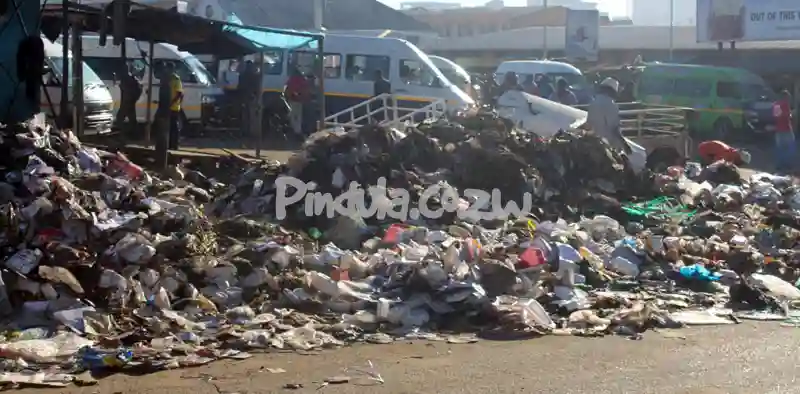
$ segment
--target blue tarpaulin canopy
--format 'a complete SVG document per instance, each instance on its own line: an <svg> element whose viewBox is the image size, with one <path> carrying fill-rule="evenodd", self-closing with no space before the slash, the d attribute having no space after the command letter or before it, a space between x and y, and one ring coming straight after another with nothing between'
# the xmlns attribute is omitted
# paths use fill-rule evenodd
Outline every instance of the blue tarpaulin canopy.
<svg viewBox="0 0 800 394"><path fill-rule="evenodd" d="M323 34L310 32L255 26L245 26L239 18L232 14L223 22L141 4L134 2L129 3L130 8L124 28L127 36L141 41L168 42L176 45L182 50L198 54L213 55L219 59L229 59L263 51L267 48L289 50L303 47L317 48L317 42L324 38ZM83 16L84 31L98 32L103 31L112 32L114 21L107 12L115 0L102 1L90 6L71 1L68 5L70 14ZM42 29L48 26L59 31L64 22L60 20L63 16L61 1L39 0L46 3L42 10Z"/></svg>
<svg viewBox="0 0 800 394"><path fill-rule="evenodd" d="M254 27L244 26L241 20L234 14L230 14L227 23L222 30L233 33L249 41L258 48L265 48L292 50L299 48L308 48L315 49L319 39L323 37L323 34L298 31L294 30L268 28L264 27Z"/></svg>

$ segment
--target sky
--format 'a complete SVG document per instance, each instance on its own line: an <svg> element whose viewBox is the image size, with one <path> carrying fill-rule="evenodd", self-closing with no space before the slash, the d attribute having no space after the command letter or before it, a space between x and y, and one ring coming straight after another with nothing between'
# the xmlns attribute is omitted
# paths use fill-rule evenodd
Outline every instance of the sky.
<svg viewBox="0 0 800 394"><path fill-rule="evenodd" d="M623 0L593 0L598 3L598 7L602 12L607 12L612 16L625 16L629 14L627 8L627 1ZM489 0L436 0L439 1L457 3L467 7L472 6L480 6L485 4ZM399 8L400 3L407 1L415 1L413 0L378 0L394 8ZM504 2L506 6L523 6L526 4L526 0L505 0Z"/></svg>

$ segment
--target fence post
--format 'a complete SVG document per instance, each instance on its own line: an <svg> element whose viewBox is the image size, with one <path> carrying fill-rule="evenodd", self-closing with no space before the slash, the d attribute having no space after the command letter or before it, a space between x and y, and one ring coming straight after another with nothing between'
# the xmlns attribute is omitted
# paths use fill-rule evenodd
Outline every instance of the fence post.
<svg viewBox="0 0 800 394"><path fill-rule="evenodd" d="M643 119L645 115L643 112L641 112L637 114L637 131L638 137L642 137L643 121Z"/></svg>
<svg viewBox="0 0 800 394"><path fill-rule="evenodd" d="M391 100L393 111L394 121L395 121L399 118L399 114L397 101L394 95L391 96Z"/></svg>

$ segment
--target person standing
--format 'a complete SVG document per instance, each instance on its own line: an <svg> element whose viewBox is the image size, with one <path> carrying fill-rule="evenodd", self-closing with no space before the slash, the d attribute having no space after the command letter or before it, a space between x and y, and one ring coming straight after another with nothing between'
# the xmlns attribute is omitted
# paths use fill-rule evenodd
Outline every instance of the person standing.
<svg viewBox="0 0 800 394"><path fill-rule="evenodd" d="M129 133L137 125L136 104L142 93L142 83L134 76L132 71L129 66L124 67L120 82L120 91L121 95L120 102L120 107L117 112L115 122L125 133Z"/></svg>
<svg viewBox="0 0 800 394"><path fill-rule="evenodd" d="M258 94L261 94L261 77L259 68L252 61L248 60L240 76L238 86L240 103L242 108L242 116L241 129L244 136L253 133L254 119L257 115Z"/></svg>
<svg viewBox="0 0 800 394"><path fill-rule="evenodd" d="M183 126L181 116L182 103L184 96L183 87L180 78L175 72L175 67L173 63L167 63L165 70L165 75L163 79L167 81L169 96L168 116L169 128L168 149L176 151L179 147L180 134Z"/></svg>
<svg viewBox="0 0 800 394"><path fill-rule="evenodd" d="M540 93L539 96L543 98L547 98L551 96L555 90L551 82L550 77L546 74L538 74L535 78Z"/></svg>
<svg viewBox="0 0 800 394"><path fill-rule="evenodd" d="M504 75L502 84L498 88L498 93L494 96L499 97L511 90L524 91L524 89L519 83L518 79L518 75L514 72L508 72Z"/></svg>
<svg viewBox="0 0 800 394"><path fill-rule="evenodd" d="M783 90L780 95L779 99L773 105L773 114L775 118L774 152L776 160L776 167L778 171L789 171L794 170L795 164L796 142L792 124L791 101L791 95L787 90Z"/></svg>
<svg viewBox="0 0 800 394"><path fill-rule="evenodd" d="M290 118L291 127L297 135L303 135L303 112L305 104L310 100L311 92L310 84L301 71L297 67L293 67L291 75L287 81L284 89L284 93L291 109Z"/></svg>
<svg viewBox="0 0 800 394"><path fill-rule="evenodd" d="M549 100L560 103L566 105L572 106L578 104L578 100L575 94L569 89L569 85L565 79L559 78L557 81L557 87L555 91L550 95Z"/></svg>
<svg viewBox="0 0 800 394"><path fill-rule="evenodd" d="M159 138L158 141L163 140L168 147L168 137L170 130L170 116L171 90L169 66L165 65L159 70L157 70L156 75L159 81L158 88L158 95L157 108L154 119L159 133L162 133L164 138Z"/></svg>
<svg viewBox="0 0 800 394"><path fill-rule="evenodd" d="M619 108L616 103L615 100L619 87L619 82L612 78L607 78L602 81L598 87L597 95L590 105L587 111L587 124L595 134L602 138L606 139L610 146L617 150L621 153L630 154L632 150L623 137L620 126L620 121Z"/></svg>
<svg viewBox="0 0 800 394"><path fill-rule="evenodd" d="M523 82L522 87L524 90L524 92L535 96L539 96L539 90L538 86L534 80L534 76L532 74L528 74Z"/></svg>
<svg viewBox="0 0 800 394"><path fill-rule="evenodd" d="M382 70L378 69L379 70L375 70L374 76L373 91L374 89L373 96L376 97L382 94L391 94L391 83L383 76Z"/></svg>
<svg viewBox="0 0 800 394"><path fill-rule="evenodd" d="M174 64L167 62L159 69L154 70L155 77L158 77L158 95L157 108L154 119L154 123L156 134L155 149L156 147L156 165L161 168L166 168L168 160L168 150L172 149L175 144L172 143L174 139L173 134L175 134L174 128L181 126L173 124L173 118L179 117L179 111L177 116L173 116L172 112L173 104L173 88L172 77L174 74Z"/></svg>
<svg viewBox="0 0 800 394"><path fill-rule="evenodd" d="M391 95L391 84L384 76L382 70L379 69L374 71L373 94L373 98L383 94L387 94ZM388 117L384 110L384 102L378 102L375 107L380 112L376 112L373 118L376 123L380 123ZM390 96L387 100L390 102L394 99Z"/></svg>

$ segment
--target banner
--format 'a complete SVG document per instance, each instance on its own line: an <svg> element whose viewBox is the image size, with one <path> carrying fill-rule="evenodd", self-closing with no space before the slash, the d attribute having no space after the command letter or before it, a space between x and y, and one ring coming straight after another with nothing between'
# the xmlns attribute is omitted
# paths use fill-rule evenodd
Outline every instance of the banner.
<svg viewBox="0 0 800 394"><path fill-rule="evenodd" d="M568 61L597 61L599 49L598 47L599 27L599 12L596 10L573 10L569 9L567 13L565 35L565 56Z"/></svg>
<svg viewBox="0 0 800 394"><path fill-rule="evenodd" d="M697 0L697 42L744 41L771 41L794 40L800 39L800 1L796 0Z"/></svg>

